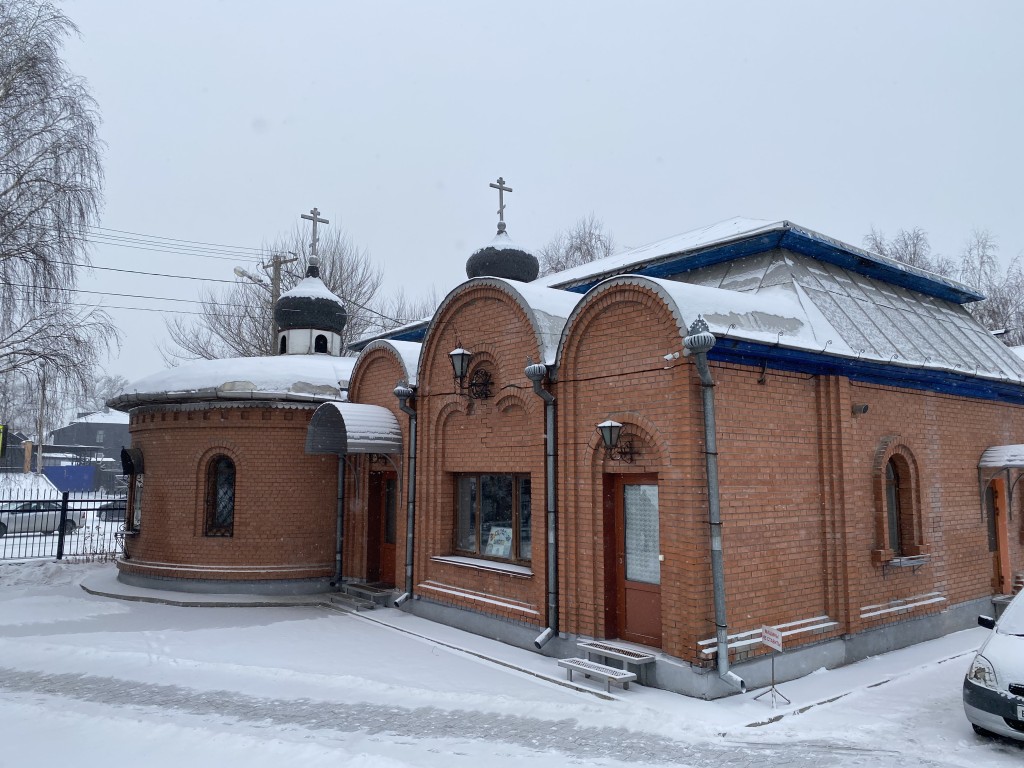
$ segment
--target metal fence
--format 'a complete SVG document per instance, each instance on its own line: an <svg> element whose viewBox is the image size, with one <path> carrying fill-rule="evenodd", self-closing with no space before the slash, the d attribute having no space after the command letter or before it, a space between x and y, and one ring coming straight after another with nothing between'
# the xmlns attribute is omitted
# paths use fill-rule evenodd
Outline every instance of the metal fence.
<svg viewBox="0 0 1024 768"><path fill-rule="evenodd" d="M0 560L17 560L43 558L89 561L113 560L118 554L125 521L125 497L99 493L72 493L7 490L0 487Z"/></svg>

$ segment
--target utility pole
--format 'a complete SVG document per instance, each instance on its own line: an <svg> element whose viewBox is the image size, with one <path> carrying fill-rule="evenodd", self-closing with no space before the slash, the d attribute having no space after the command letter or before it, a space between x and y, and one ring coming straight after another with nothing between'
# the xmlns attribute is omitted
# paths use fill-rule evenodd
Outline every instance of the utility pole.
<svg viewBox="0 0 1024 768"><path fill-rule="evenodd" d="M270 354L272 357L275 353L276 339L278 331L274 312L280 296L281 278L281 269L282 265L297 261L297 257L293 253L291 259L284 259L281 254L274 254L269 265L266 264L262 265L264 269L270 268L271 272L271 329Z"/></svg>
<svg viewBox="0 0 1024 768"><path fill-rule="evenodd" d="M37 474L43 474L43 459L45 438L44 435L44 428L46 397L46 387L45 364L41 362L40 366L39 383L39 408L37 424L38 448L36 455L37 469Z"/></svg>
<svg viewBox="0 0 1024 768"><path fill-rule="evenodd" d="M260 264L261 269L269 271L270 277L269 286L266 279L252 274L243 268L235 267L233 271L236 276L246 279L269 291L271 298L270 325L269 330L268 355L273 356L275 352L278 329L274 315L274 309L280 297L281 289L281 266L298 260L294 253L289 252L292 257L287 259L281 254L274 254L269 262Z"/></svg>

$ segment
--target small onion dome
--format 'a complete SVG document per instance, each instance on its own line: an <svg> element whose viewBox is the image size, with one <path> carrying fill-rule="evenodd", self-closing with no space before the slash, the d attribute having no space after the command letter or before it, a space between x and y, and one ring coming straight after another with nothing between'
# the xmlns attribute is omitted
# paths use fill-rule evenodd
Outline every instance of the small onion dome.
<svg viewBox="0 0 1024 768"><path fill-rule="evenodd" d="M466 264L467 278L482 277L495 277L523 282L530 282L536 279L539 273L539 262L536 256L514 243L502 225L491 243L472 254Z"/></svg>
<svg viewBox="0 0 1024 768"><path fill-rule="evenodd" d="M319 277L318 260L311 256L305 278L292 288L281 295L274 309L275 320L280 330L307 329L323 330L341 334L347 322L347 312L341 299L331 292Z"/></svg>

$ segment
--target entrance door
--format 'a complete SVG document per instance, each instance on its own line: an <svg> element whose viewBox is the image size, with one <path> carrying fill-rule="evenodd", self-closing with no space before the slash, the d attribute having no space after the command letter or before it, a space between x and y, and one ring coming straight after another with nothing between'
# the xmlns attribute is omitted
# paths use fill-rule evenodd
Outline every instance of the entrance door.
<svg viewBox="0 0 1024 768"><path fill-rule="evenodd" d="M993 566L992 588L995 594L1010 594L1012 590L1009 556L1009 548L1005 483L1001 477L991 480L986 492L986 507L988 530L989 551L992 552Z"/></svg>
<svg viewBox="0 0 1024 768"><path fill-rule="evenodd" d="M394 587L395 582L396 556L397 488L397 474L393 471L370 471L369 476L369 493L367 542L368 554L367 582L375 582Z"/></svg>
<svg viewBox="0 0 1024 768"><path fill-rule="evenodd" d="M657 476L620 476L616 483L615 514L616 542L618 635L624 640L660 647L662 638L661 596L660 591L660 536Z"/></svg>

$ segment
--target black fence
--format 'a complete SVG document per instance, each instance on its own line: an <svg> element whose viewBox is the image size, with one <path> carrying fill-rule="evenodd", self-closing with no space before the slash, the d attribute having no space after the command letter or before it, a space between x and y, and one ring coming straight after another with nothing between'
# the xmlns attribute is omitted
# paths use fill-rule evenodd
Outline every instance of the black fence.
<svg viewBox="0 0 1024 768"><path fill-rule="evenodd" d="M124 496L113 496L101 493L71 493L7 490L0 486L0 560L18 560L43 558L88 561L112 560L118 555L124 529L126 502Z"/></svg>

